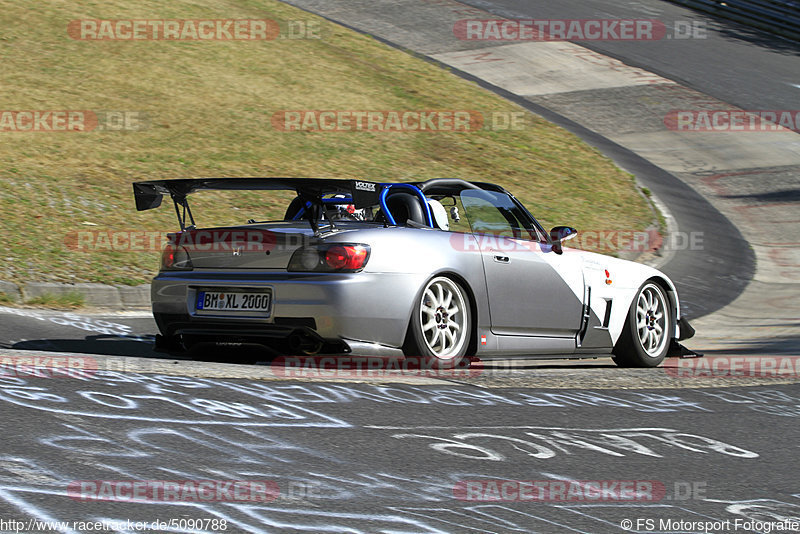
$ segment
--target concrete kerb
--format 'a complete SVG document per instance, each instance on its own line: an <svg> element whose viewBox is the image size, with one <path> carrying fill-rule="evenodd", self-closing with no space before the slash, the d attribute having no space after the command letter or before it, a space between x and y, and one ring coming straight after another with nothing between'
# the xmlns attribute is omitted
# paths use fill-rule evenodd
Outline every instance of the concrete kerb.
<svg viewBox="0 0 800 534"><path fill-rule="evenodd" d="M22 295L19 287L15 284L8 282L0 281L0 294L7 296L10 299L15 302L22 300Z"/></svg>
<svg viewBox="0 0 800 534"><path fill-rule="evenodd" d="M137 309L150 307L150 284L135 286L116 286L94 283L67 284L40 282L27 282L21 287L10 282L0 281L0 293L4 294L15 303L21 303L39 297L51 296L55 297L76 294L81 296L85 305L89 307L116 309Z"/></svg>
<svg viewBox="0 0 800 534"><path fill-rule="evenodd" d="M635 258L630 259L646 264L654 268L658 269L669 262L675 254L675 250L671 247L664 247L665 240L656 250L644 253ZM666 235L670 236L675 234L680 230L676 220L664 202L651 192L647 197L654 210L660 213L664 219L666 226ZM640 190L644 187L637 181L637 186L639 186Z"/></svg>

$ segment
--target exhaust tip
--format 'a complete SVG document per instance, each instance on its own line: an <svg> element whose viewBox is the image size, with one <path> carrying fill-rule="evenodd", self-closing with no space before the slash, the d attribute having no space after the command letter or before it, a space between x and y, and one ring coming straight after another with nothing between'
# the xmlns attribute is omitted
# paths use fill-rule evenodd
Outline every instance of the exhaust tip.
<svg viewBox="0 0 800 534"><path fill-rule="evenodd" d="M322 341L311 336L302 334L294 333L289 338L289 345L291 350L306 355L314 355L319 353L322 349L323 345Z"/></svg>

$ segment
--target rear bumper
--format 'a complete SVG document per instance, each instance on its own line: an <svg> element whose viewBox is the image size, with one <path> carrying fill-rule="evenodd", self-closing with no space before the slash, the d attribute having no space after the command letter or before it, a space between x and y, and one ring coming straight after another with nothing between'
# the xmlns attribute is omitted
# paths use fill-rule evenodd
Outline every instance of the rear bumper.
<svg viewBox="0 0 800 534"><path fill-rule="evenodd" d="M264 344L299 336L342 348L341 352L347 350L343 339L392 347L402 347L414 298L424 280L421 276L412 274L356 273L339 274L317 273L214 272L192 271L160 273L153 282L151 293L154 316L167 346L179 336L192 340L231 339L233 344L238 339L255 340ZM197 292L210 287L230 291L236 289L271 290L272 304L269 313L247 315L213 315L198 313L195 307Z"/></svg>
<svg viewBox="0 0 800 534"><path fill-rule="evenodd" d="M259 325L255 327L249 325L217 323L202 321L191 321L188 317L174 318L170 321L165 321L165 317L161 316L156 319L160 324L164 324L163 334L156 337L156 352L181 353L203 344L212 344L219 347L230 346L258 345L268 348L277 353L308 354L323 353L351 353L349 345L340 339L324 339L312 328L306 326L278 325Z"/></svg>

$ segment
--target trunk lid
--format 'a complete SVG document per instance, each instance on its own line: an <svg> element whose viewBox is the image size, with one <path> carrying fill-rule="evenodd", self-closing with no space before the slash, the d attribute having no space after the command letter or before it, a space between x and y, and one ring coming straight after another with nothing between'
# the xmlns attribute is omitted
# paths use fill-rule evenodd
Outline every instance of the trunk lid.
<svg viewBox="0 0 800 534"><path fill-rule="evenodd" d="M195 269L286 269L295 250L317 240L311 228L304 228L295 222L275 224L189 230L168 235L169 243L184 248L188 253Z"/></svg>

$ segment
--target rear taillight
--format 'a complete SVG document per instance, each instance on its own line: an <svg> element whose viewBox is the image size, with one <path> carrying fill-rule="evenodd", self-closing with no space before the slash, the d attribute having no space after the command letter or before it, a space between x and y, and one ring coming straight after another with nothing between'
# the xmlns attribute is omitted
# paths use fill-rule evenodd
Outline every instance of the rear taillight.
<svg viewBox="0 0 800 534"><path fill-rule="evenodd" d="M184 247L168 244L165 247L162 253L161 270L189 270L194 269L188 252Z"/></svg>
<svg viewBox="0 0 800 534"><path fill-rule="evenodd" d="M325 261L329 268L333 270L343 270L354 271L362 269L366 262L368 251L364 246L338 245L329 248L325 254Z"/></svg>
<svg viewBox="0 0 800 534"><path fill-rule="evenodd" d="M368 261L370 253L370 246L361 244L345 244L335 243L302 248L295 251L288 266L288 271L301 272L356 272L362 270Z"/></svg>

